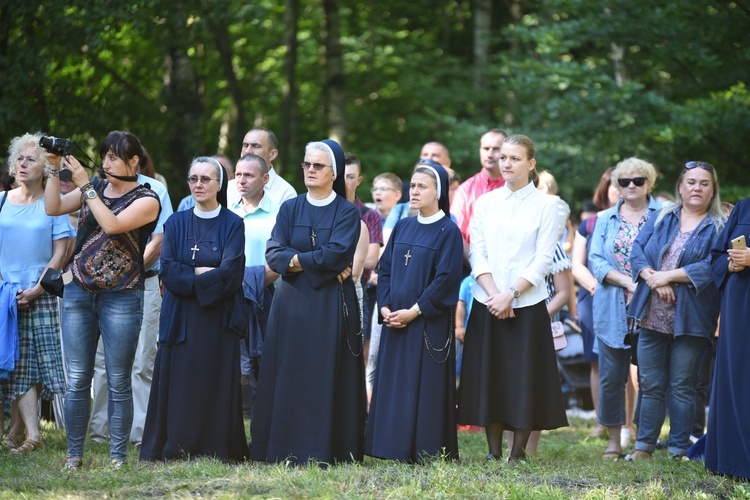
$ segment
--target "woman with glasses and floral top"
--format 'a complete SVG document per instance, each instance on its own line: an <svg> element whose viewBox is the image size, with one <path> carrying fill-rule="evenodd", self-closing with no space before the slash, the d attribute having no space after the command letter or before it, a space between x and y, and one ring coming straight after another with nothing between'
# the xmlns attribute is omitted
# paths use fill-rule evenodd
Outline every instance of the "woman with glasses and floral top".
<svg viewBox="0 0 750 500"><path fill-rule="evenodd" d="M690 445L690 435L695 413L695 374L699 356L708 346L715 331L720 305L720 295L711 278L711 249L725 220L722 213L716 172L710 164L702 162L688 162L677 181L676 204L651 214L634 243L630 259L632 275L638 284L628 310L628 316L639 322L638 359L639 363L641 399L638 434L631 460L652 458L668 407L670 416L669 453L677 458L683 456Z"/></svg>
<svg viewBox="0 0 750 500"><path fill-rule="evenodd" d="M630 370L631 354L630 346L625 344L628 328L626 309L636 289L636 283L631 277L630 254L635 239L652 211L658 210L660 206L650 195L657 176L655 168L649 163L634 157L620 161L612 173L611 182L618 187L622 197L615 206L601 213L598 218L593 232L588 266L598 283L593 299L594 330L599 353L600 394L599 401L599 423L608 429L610 439L602 459L608 460L620 458L622 453L621 428L626 423L625 388Z"/></svg>

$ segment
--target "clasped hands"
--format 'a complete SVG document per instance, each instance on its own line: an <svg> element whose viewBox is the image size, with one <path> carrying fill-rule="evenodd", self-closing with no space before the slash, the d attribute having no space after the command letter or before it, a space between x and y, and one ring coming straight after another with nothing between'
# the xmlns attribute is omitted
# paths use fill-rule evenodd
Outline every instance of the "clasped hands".
<svg viewBox="0 0 750 500"><path fill-rule="evenodd" d="M383 306L381 309L381 314L383 318L383 323L387 326L393 328L404 328L419 315L414 308L406 309L402 309L395 311L390 310L389 306Z"/></svg>
<svg viewBox="0 0 750 500"><path fill-rule="evenodd" d="M33 287L23 290L17 290L16 301L17 308L22 309L29 309L32 302L42 294L43 290L42 286L37 284Z"/></svg>
<svg viewBox="0 0 750 500"><path fill-rule="evenodd" d="M668 303L672 303L676 301L676 296L670 280L668 278L666 272L660 271L655 271L651 268L645 268L640 274L641 277L653 292L657 293L658 297L663 301Z"/></svg>
<svg viewBox="0 0 750 500"><path fill-rule="evenodd" d="M513 309L511 306L514 298L512 292L507 291L503 293L497 292L490 295L485 303L488 310L491 314L499 319L515 318L515 314Z"/></svg>

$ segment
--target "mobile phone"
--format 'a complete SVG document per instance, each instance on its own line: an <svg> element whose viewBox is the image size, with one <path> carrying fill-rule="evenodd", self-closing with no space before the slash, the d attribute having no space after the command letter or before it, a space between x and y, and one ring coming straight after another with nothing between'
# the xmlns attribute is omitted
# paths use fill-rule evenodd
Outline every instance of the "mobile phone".
<svg viewBox="0 0 750 500"><path fill-rule="evenodd" d="M734 249L743 249L747 248L745 235L740 235L740 236L731 240L733 250Z"/></svg>

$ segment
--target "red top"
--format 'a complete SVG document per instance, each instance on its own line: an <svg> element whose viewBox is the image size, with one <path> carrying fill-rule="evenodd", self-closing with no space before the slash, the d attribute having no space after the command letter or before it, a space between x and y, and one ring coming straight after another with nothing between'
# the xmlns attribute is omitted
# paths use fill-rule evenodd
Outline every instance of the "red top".
<svg viewBox="0 0 750 500"><path fill-rule="evenodd" d="M453 201L451 207L451 212L455 217L458 226L466 243L470 243L470 225L473 214L473 207L474 203L481 195L499 188L505 184L502 175L495 179L491 179L484 168L479 172L462 183L455 192Z"/></svg>

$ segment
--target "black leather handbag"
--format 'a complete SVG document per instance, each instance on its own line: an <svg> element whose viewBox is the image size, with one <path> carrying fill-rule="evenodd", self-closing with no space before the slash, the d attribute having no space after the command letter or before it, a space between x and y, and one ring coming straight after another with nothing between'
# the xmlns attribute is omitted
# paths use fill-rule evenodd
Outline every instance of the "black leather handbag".
<svg viewBox="0 0 750 500"><path fill-rule="evenodd" d="M63 297L64 285L61 271L51 268L47 268L41 280L40 284L45 291L58 297Z"/></svg>

